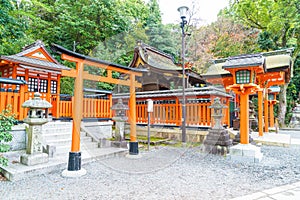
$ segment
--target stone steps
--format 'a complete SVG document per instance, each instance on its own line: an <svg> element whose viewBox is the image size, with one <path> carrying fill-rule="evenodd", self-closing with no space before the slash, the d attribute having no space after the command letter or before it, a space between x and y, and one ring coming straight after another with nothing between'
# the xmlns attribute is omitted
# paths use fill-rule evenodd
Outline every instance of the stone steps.
<svg viewBox="0 0 300 200"><path fill-rule="evenodd" d="M46 124L46 125L43 132L43 139L46 147L46 145L47 145L55 147L54 153L53 155L58 157L68 155L71 149L72 139L72 123L70 122L54 122ZM85 132L81 132L80 140L81 144L81 151L90 151L99 147L97 142L93 142L93 139L86 134Z"/></svg>

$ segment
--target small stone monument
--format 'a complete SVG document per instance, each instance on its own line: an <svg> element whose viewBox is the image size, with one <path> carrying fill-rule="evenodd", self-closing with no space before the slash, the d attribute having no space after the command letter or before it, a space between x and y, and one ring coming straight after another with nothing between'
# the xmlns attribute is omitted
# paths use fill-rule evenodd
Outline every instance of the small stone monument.
<svg viewBox="0 0 300 200"><path fill-rule="evenodd" d="M119 100L118 98L118 103L112 106L111 109L114 110L115 110L115 116L111 119L115 121L115 137L116 141L112 142L113 145L119 147L126 147L127 149L127 143L125 140L125 134L124 136L125 128L125 123L128 119L128 117L126 115L126 110L130 109L129 108L128 106L123 104L121 97Z"/></svg>
<svg viewBox="0 0 300 200"><path fill-rule="evenodd" d="M214 126L210 129L207 131L209 132L204 141L204 145L205 151L214 154L219 154L224 155L228 153L229 153L229 148L232 144L232 142L230 138L230 136L227 130L225 130L221 123L222 117L223 117L222 110L223 109L228 107L224 105L220 102L220 97L219 99L218 97L214 99L214 103L208 108L212 108L212 115L211 115L214 120Z"/></svg>
<svg viewBox="0 0 300 200"><path fill-rule="evenodd" d="M26 150L26 154L21 156L21 163L29 166L48 162L48 154L43 153L42 138L42 125L48 122L48 117L47 119L48 112L48 108L51 108L52 106L50 103L40 98L41 94L36 92L33 99L25 101L22 105L23 108L29 108L28 115L24 120L24 123L27 123L29 126L27 130L28 140Z"/></svg>

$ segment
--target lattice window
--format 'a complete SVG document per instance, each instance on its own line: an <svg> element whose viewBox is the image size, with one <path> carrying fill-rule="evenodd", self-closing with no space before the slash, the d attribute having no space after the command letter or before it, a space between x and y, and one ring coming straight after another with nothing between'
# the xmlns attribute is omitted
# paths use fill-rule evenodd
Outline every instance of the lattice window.
<svg viewBox="0 0 300 200"><path fill-rule="evenodd" d="M24 80L25 82L25 76L17 76L17 79L20 80ZM20 86L18 84L16 87L16 90L20 90Z"/></svg>
<svg viewBox="0 0 300 200"><path fill-rule="evenodd" d="M57 92L57 81L51 80L51 94L56 94Z"/></svg>
<svg viewBox="0 0 300 200"><path fill-rule="evenodd" d="M47 93L47 89L48 81L44 79L40 79L39 84L40 82L39 91L39 92L46 93Z"/></svg>
<svg viewBox="0 0 300 200"><path fill-rule="evenodd" d="M38 90L38 79L36 78L29 78L28 83L28 91L33 92L39 91Z"/></svg>
<svg viewBox="0 0 300 200"><path fill-rule="evenodd" d="M242 84L249 83L250 81L250 70L239 70L241 71L237 71L236 74L236 83L238 84Z"/></svg>

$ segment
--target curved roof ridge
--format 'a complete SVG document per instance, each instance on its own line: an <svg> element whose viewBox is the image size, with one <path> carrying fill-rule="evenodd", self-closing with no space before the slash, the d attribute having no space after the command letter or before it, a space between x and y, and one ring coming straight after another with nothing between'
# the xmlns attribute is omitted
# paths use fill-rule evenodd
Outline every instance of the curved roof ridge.
<svg viewBox="0 0 300 200"><path fill-rule="evenodd" d="M164 52L154 47L142 42L138 42L138 45L136 46L143 48L141 49L146 50L148 49L154 52L166 57L170 59L174 62L174 57L170 54Z"/></svg>

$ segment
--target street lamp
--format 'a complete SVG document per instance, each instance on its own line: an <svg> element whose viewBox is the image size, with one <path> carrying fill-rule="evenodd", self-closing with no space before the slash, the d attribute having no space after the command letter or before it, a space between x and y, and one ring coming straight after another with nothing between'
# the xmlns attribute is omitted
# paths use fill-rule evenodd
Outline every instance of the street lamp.
<svg viewBox="0 0 300 200"><path fill-rule="evenodd" d="M185 62L184 64L185 56L185 47L184 40L186 35L185 32L184 28L187 23L186 16L189 9L189 8L185 6L182 6L178 8L178 10L180 13L181 20L180 26L182 30L182 54L181 52L182 60L182 93L183 97L182 104L182 142L185 143L186 141L186 105L185 86Z"/></svg>

